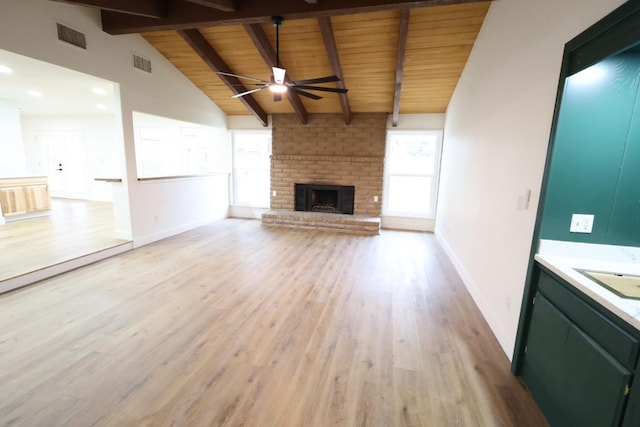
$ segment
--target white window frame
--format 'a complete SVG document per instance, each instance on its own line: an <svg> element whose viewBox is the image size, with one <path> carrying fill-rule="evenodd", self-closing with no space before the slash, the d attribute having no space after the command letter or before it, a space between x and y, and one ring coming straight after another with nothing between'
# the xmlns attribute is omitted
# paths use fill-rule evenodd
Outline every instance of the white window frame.
<svg viewBox="0 0 640 427"><path fill-rule="evenodd" d="M234 130L231 132L232 138L232 189L231 206L238 207L243 207L263 209L267 209L271 206L263 206L251 203L251 201L241 201L237 200L237 175L236 142L236 138L240 135L268 135L270 139L272 135L271 129L267 130ZM269 158L271 155L271 151L272 147L270 143ZM267 170L270 172L270 163ZM267 194L267 199L270 200L269 194ZM271 178L269 172L269 181Z"/></svg>
<svg viewBox="0 0 640 427"><path fill-rule="evenodd" d="M427 135L436 137L436 144L433 173L431 174L391 174L388 166L385 166L384 170L383 191L383 203L382 210L383 216L388 216L412 218L417 218L434 219L436 213L438 194L442 148L443 130L414 130L410 131L398 130L387 130L387 142L385 152L386 165L390 158L390 141L394 136L413 135ZM431 198L428 212L421 214L413 212L391 211L388 206L389 200L389 184L391 176L422 177L431 177Z"/></svg>
<svg viewBox="0 0 640 427"><path fill-rule="evenodd" d="M216 156L215 147L214 128L207 126L134 111L133 116L137 178L152 178L194 176L203 176L213 173L213 160Z"/></svg>

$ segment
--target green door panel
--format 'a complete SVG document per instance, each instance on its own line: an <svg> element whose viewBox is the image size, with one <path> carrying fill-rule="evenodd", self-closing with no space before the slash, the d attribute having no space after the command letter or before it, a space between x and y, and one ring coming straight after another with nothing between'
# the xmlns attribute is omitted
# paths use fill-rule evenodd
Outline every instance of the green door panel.
<svg viewBox="0 0 640 427"><path fill-rule="evenodd" d="M632 373L622 366L590 338L576 327L571 327L566 346L567 352L567 365L566 382L564 390L565 406L571 409L562 413L567 415L558 425L593 426L620 426L625 400L625 387L631 382Z"/></svg>
<svg viewBox="0 0 640 427"><path fill-rule="evenodd" d="M522 370L522 378L550 423L559 417L557 408L560 404L562 391L565 380L565 369L566 359L564 350L571 325L570 321L550 304L539 292L536 296L536 301L532 315Z"/></svg>
<svg viewBox="0 0 640 427"><path fill-rule="evenodd" d="M630 395L628 397L627 404L624 415L622 427L636 427L640 426L640 379L636 370L636 374L634 377L634 382L632 383Z"/></svg>
<svg viewBox="0 0 640 427"><path fill-rule="evenodd" d="M538 292L532 315L523 364L522 378L552 426L567 427L588 427L617 426L620 422L625 401L625 386L630 382L631 373L575 325L541 294Z"/></svg>

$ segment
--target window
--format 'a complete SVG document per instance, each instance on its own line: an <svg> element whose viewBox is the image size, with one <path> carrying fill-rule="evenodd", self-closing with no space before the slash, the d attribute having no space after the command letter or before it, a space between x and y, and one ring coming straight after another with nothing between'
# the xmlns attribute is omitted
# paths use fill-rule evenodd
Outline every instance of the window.
<svg viewBox="0 0 640 427"><path fill-rule="evenodd" d="M436 204L442 134L441 131L392 131L388 133L385 164L385 172L383 210L384 215L427 218L434 218Z"/></svg>
<svg viewBox="0 0 640 427"><path fill-rule="evenodd" d="M271 132L257 131L235 131L233 135L233 181L234 205L261 208L270 208L270 165L271 143Z"/></svg>
<svg viewBox="0 0 640 427"><path fill-rule="evenodd" d="M178 176L205 175L215 171L215 160L218 154L216 140L219 133L214 128L210 127L142 113L134 112L133 116L138 178L169 177Z"/></svg>

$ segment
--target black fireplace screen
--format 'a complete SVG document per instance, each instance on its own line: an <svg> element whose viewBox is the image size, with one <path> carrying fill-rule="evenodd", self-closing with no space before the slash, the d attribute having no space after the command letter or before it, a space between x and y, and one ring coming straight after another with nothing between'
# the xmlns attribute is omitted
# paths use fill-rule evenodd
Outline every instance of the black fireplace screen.
<svg viewBox="0 0 640 427"><path fill-rule="evenodd" d="M327 213L348 214L353 215L354 207L354 186L321 185L313 184L301 184L295 183L295 210L300 211L323 212Z"/></svg>

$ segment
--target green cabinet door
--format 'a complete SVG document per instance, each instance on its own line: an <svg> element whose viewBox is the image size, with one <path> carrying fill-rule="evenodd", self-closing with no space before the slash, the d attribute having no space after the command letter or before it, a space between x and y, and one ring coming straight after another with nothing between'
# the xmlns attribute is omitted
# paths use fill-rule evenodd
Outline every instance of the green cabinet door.
<svg viewBox="0 0 640 427"><path fill-rule="evenodd" d="M552 426L565 427L599 427L620 425L626 397L625 387L630 383L632 374L599 345L589 337L540 293L538 292L532 314L523 365L522 378Z"/></svg>

